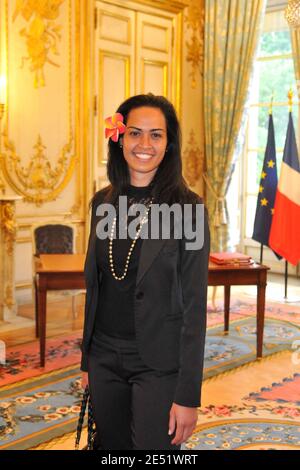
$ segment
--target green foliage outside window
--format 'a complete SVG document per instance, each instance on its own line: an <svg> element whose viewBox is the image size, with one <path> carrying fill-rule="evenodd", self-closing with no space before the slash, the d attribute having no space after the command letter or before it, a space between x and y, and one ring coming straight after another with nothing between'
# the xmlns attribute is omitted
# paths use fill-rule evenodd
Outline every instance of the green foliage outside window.
<svg viewBox="0 0 300 470"><path fill-rule="evenodd" d="M293 116L295 128L297 131L298 121L298 110L295 78L293 61L292 57L285 57L281 58L275 57L292 53L290 35L289 30L285 31L269 32L262 34L259 49L259 59L257 63L256 73L259 73L259 81L258 100L260 104L269 103L273 93L274 97L274 103L279 102L288 102L287 93L291 87L294 92L294 97ZM283 149L285 141L288 119L289 108L288 105L282 106L273 105L273 117L274 121L276 145L277 149ZM257 146L261 149L265 149L267 141L269 111L268 107L259 107L257 129ZM264 157L264 151L261 150L257 152L257 166L256 183L259 184L262 165ZM278 172L280 169L282 157L282 153L277 150L277 156ZM269 60L260 60L267 57Z"/></svg>

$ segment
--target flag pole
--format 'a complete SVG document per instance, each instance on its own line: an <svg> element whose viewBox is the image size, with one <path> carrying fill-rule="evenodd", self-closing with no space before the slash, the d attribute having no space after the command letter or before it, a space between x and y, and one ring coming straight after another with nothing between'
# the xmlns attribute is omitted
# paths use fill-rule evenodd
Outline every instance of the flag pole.
<svg viewBox="0 0 300 470"><path fill-rule="evenodd" d="M274 92L274 90L272 90L271 100L270 101L269 112L269 116L272 115L273 111ZM260 264L264 263L263 262L263 245L261 242L260 253Z"/></svg>
<svg viewBox="0 0 300 470"><path fill-rule="evenodd" d="M291 296L291 294L288 298L288 262L286 259L285 264L285 290L284 297L283 301L286 303L298 303L300 302L300 298L296 296Z"/></svg>
<svg viewBox="0 0 300 470"><path fill-rule="evenodd" d="M284 300L286 300L287 302L288 296L287 298L288 280L288 262L286 259L285 264L285 281ZM289 112L292 113L293 107L293 92L292 87L291 87L288 93L289 108Z"/></svg>
<svg viewBox="0 0 300 470"><path fill-rule="evenodd" d="M261 244L260 251L260 264L262 264L263 260L263 244Z"/></svg>
<svg viewBox="0 0 300 470"><path fill-rule="evenodd" d="M287 295L288 279L288 263L289 262L285 261L285 292L284 299L287 300Z"/></svg>
<svg viewBox="0 0 300 470"><path fill-rule="evenodd" d="M288 287L288 262L286 259L285 264L285 281L284 296L284 300L287 301L288 301L288 297L287 293ZM289 112L292 113L293 107L293 92L292 87L291 87L288 93L289 108ZM292 301L294 300L289 300Z"/></svg>

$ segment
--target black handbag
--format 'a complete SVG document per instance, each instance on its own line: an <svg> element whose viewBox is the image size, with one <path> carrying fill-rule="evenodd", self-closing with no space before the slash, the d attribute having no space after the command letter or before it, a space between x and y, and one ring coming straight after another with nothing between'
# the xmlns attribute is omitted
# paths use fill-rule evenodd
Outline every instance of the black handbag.
<svg viewBox="0 0 300 470"><path fill-rule="evenodd" d="M77 427L75 446L75 450L79 450L79 446L82 430L86 409L88 406L88 418L87 429L88 433L87 440L87 445L80 450L97 450L101 449L98 436L96 430L96 425L93 418L92 408L89 390L88 386L86 386L82 399L80 412Z"/></svg>

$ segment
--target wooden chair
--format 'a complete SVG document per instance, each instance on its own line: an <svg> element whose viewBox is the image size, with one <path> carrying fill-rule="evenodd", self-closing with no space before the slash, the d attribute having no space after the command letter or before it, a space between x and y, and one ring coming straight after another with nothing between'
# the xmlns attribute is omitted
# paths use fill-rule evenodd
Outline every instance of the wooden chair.
<svg viewBox="0 0 300 470"><path fill-rule="evenodd" d="M76 252L75 245L76 235L76 228L71 224L62 224L59 222L56 223L38 224L33 225L32 230L33 262L33 273L36 259L40 254L72 254ZM34 274L33 283L34 289L35 307L36 337L39 337L39 322L37 310L37 291L38 275ZM73 318L77 318L75 299L76 295L81 294L86 291L80 290L76 291L72 290L73 291L64 291L64 295L72 295L72 308Z"/></svg>

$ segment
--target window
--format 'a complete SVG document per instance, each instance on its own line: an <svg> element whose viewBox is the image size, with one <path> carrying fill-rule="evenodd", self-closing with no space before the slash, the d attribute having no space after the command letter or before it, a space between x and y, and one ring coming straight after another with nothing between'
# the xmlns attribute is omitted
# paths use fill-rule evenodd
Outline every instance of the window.
<svg viewBox="0 0 300 470"><path fill-rule="evenodd" d="M287 94L291 87L294 93L292 114L296 131L298 127L298 103L296 82L295 78L290 33L282 10L266 13L264 28L260 40L258 56L254 66L253 79L251 86L249 101L249 113L245 154L246 170L244 177L246 213L242 237L248 239L252 237L254 220L256 208L258 188L267 140L270 102L273 93L273 115L277 155L278 176L280 172L287 127L289 110Z"/></svg>

